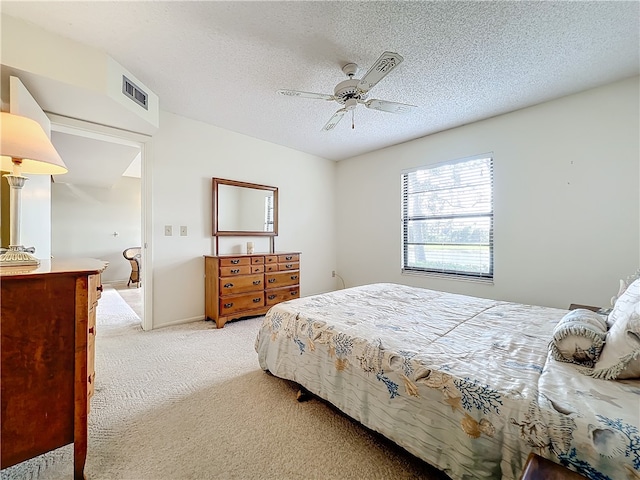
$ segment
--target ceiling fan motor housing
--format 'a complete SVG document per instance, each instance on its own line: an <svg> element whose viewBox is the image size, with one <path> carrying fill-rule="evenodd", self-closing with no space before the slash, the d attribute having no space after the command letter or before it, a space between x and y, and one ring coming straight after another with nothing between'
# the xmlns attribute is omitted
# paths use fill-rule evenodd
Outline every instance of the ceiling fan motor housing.
<svg viewBox="0 0 640 480"><path fill-rule="evenodd" d="M358 87L360 80L352 78L341 82L335 87L334 91L334 95L339 103L344 104L350 99L360 100L364 100L366 96Z"/></svg>

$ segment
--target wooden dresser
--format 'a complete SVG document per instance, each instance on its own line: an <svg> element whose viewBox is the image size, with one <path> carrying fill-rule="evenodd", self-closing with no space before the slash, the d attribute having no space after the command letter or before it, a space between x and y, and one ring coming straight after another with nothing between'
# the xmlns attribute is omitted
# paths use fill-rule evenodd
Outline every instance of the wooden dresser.
<svg viewBox="0 0 640 480"><path fill-rule="evenodd" d="M267 312L270 307L278 303L300 297L300 252L285 252L284 253L224 255L214 256L205 256L205 318L215 321L218 328L222 328L227 321L244 317L261 315Z"/></svg>
<svg viewBox="0 0 640 480"><path fill-rule="evenodd" d="M93 259L48 260L30 271L24 268L0 268L1 358L1 385L0 390L2 446L1 451L1 468L5 468L70 443L74 442L74 479L83 479L87 448L87 416L95 379L94 362L96 323L96 308L101 289L100 274L108 266L106 262Z"/></svg>

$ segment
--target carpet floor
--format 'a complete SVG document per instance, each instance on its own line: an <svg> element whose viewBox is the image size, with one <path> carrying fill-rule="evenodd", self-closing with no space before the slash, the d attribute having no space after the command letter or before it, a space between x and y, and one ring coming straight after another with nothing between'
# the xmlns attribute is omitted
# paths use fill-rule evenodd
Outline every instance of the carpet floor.
<svg viewBox="0 0 640 480"><path fill-rule="evenodd" d="M231 322L218 331L212 322L198 322L143 332L137 315L112 288L106 288L98 306L96 350L96 390L91 404L88 453L85 471L88 480L277 479L418 479L440 480L448 478L386 439L344 416L330 405L315 398L299 404L295 399L298 386L261 371L253 345L262 317ZM2 480L43 480L72 478L73 448L66 446L1 471Z"/></svg>

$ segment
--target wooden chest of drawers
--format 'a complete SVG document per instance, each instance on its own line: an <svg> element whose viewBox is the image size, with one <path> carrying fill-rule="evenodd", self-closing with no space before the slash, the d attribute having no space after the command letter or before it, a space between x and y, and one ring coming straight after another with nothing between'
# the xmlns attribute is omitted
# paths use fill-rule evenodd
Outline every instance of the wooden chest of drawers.
<svg viewBox="0 0 640 480"><path fill-rule="evenodd" d="M44 260L37 269L22 272L0 267L0 286L2 302L0 306L1 332L0 398L2 406L1 424L1 469L70 443L74 443L74 479L84 479L84 468L88 442L87 416L95 379L94 365L96 308L101 289L100 274L106 267L106 262L92 259L73 260Z"/></svg>
<svg viewBox="0 0 640 480"><path fill-rule="evenodd" d="M218 328L222 328L227 321L244 317L261 315L267 312L271 306L284 301L299 297L300 267L300 252L287 253L238 255L205 256L205 318L215 321Z"/></svg>

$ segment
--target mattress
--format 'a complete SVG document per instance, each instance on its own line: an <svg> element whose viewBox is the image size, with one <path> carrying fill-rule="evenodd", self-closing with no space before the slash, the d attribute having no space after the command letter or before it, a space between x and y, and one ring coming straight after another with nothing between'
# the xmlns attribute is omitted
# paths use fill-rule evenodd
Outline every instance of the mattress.
<svg viewBox="0 0 640 480"><path fill-rule="evenodd" d="M579 374L573 365L554 361L547 351L552 332L566 310L492 300L381 282L298 299L275 305L266 315L255 343L261 368L278 377L294 381L358 421L394 441L408 451L448 474L453 479L489 478L518 479L527 457L533 451L593 479L639 478L640 463L640 381L603 381Z"/></svg>

